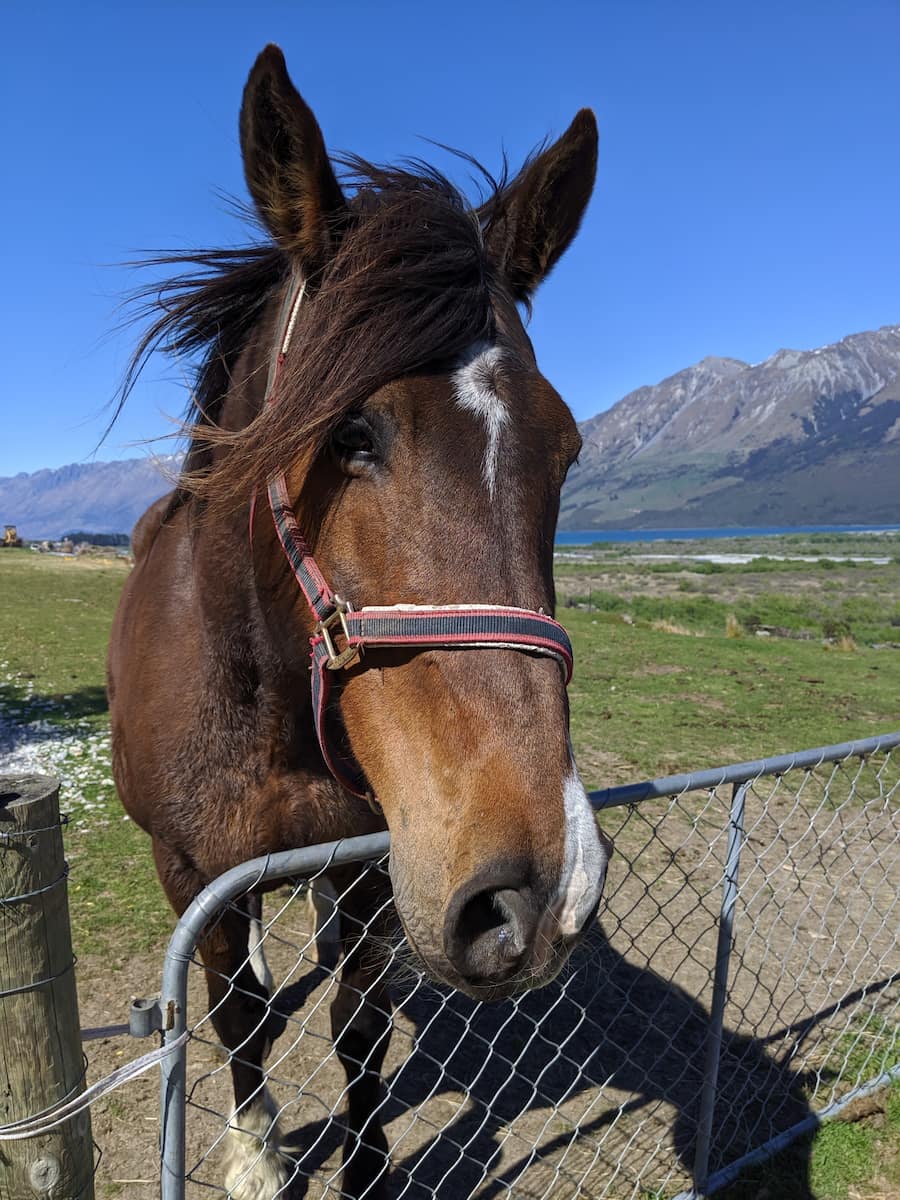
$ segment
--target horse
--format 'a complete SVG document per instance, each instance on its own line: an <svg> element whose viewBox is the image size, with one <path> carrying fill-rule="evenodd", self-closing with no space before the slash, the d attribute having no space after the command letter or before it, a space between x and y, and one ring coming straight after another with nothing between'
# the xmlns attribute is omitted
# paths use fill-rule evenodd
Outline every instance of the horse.
<svg viewBox="0 0 900 1200"><path fill-rule="evenodd" d="M392 902L410 949L430 976L482 1000L515 995L553 979L598 910L609 855L573 761L566 687L572 649L554 614L552 554L561 485L581 446L576 423L559 394L540 373L522 315L575 235L593 189L598 148L595 116L582 109L562 137L535 152L516 175L488 181L476 206L435 168L417 159L387 168L350 156L331 162L316 117L293 85L281 50L269 45L250 71L240 109L240 142L247 187L267 239L245 248L169 255L183 270L156 291L159 305L137 349L125 391L155 348L200 355L186 456L176 487L141 518L134 533L135 561L115 617L107 661L114 777L126 811L149 835L161 884L179 915L207 883L241 861L275 851L389 829ZM259 897L225 914L200 943L214 1025L230 1059L234 1098L224 1183L234 1200L265 1200L289 1193L294 1175L264 1076L270 979L259 945ZM392 1026L382 947L365 932L375 898L341 889L343 964L331 1015L335 1049L347 1075L347 1132L342 1161L343 1195L383 1200L389 1165L379 1114L380 1072Z"/></svg>

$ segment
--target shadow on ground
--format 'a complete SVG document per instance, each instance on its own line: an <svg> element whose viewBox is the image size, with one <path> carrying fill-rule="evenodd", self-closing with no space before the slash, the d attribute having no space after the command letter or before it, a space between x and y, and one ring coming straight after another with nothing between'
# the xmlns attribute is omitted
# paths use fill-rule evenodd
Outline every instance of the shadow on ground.
<svg viewBox="0 0 900 1200"><path fill-rule="evenodd" d="M89 686L64 693L36 693L26 696L17 696L0 689L0 756L10 755L23 745L34 746L71 736L80 722L108 714L108 703L105 687ZM58 723L60 717L65 717L65 723Z"/></svg>
<svg viewBox="0 0 900 1200"><path fill-rule="evenodd" d="M512 1003L479 1006L461 996L421 988L398 1005L415 1030L412 1052L386 1080L385 1124L417 1111L434 1125L405 1155L402 1141L392 1154L392 1193L407 1198L478 1196L482 1200L503 1196L569 1198L602 1195L614 1175L609 1195L654 1194L670 1172L681 1181L690 1176L694 1161L708 1013L692 996L652 971L631 964L608 945L599 927L567 978ZM720 1169L810 1115L802 1093L803 1080L756 1039L725 1030L710 1158L710 1171ZM304 1124L290 1135L290 1144L308 1149L299 1155L304 1176L321 1168L340 1145L343 1133L338 1117ZM790 1200L814 1200L808 1181L808 1140L792 1150ZM281 1009L299 1008L324 974L316 971L278 999ZM447 1096L447 1124L434 1121L435 1097ZM307 1195L306 1186L298 1181L297 1198ZM678 1192L670 1180L662 1195Z"/></svg>

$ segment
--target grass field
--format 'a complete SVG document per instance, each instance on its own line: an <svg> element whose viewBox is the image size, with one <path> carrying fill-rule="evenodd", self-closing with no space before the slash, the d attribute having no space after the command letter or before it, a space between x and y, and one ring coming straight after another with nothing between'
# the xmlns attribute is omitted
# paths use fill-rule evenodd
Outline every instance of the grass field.
<svg viewBox="0 0 900 1200"><path fill-rule="evenodd" d="M571 691L573 739L585 784L597 788L887 732L900 726L900 537L798 536L758 542L672 543L565 551L556 562L561 614L575 645L576 671ZM62 806L71 815L67 836L73 933L83 979L101 961L105 972L121 971L137 955L160 951L173 924L155 878L147 837L124 816L111 783L104 678L105 648L114 607L128 567L114 560L72 560L39 556L23 549L0 551L0 754L57 772L63 780ZM872 1200L900 1196L900 1105L894 1095L877 1119L837 1124L817 1134L812 1150L812 1178L820 1200ZM790 1161L800 1148L756 1172L726 1194L736 1200L790 1200ZM684 553L717 556L688 562L659 556ZM723 555L765 554L752 561L720 561ZM885 562L834 561L848 556ZM813 561L788 561L784 555L802 556Z"/></svg>
<svg viewBox="0 0 900 1200"><path fill-rule="evenodd" d="M823 538L797 536L776 549L765 539L757 552L817 556L815 563L763 557L752 562L675 561L660 554L747 555L756 547L746 539L565 549L557 558L557 584L561 618L574 638L577 668L572 688L573 734L583 775L591 787L743 760L895 729L900 716L900 536ZM883 558L884 563L841 562L817 557L822 553Z"/></svg>

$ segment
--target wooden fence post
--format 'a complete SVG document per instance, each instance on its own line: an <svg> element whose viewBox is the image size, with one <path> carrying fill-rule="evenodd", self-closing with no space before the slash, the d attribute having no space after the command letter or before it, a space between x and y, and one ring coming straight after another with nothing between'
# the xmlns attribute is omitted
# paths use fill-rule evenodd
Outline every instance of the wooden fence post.
<svg viewBox="0 0 900 1200"><path fill-rule="evenodd" d="M35 1115L57 1102L83 1091L83 1063L67 897L66 871L60 822L58 780L47 776L6 776L0 777L0 1126ZM0 1200L93 1200L93 1149L88 1109L46 1135L15 1141L0 1141Z"/></svg>

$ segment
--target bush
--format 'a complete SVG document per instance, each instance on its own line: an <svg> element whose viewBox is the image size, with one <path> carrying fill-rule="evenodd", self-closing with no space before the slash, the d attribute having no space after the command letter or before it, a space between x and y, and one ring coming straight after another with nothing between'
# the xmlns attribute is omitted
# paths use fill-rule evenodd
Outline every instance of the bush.
<svg viewBox="0 0 900 1200"><path fill-rule="evenodd" d="M661 619L654 619L651 623L651 627L654 631L685 636L692 636L692 631L677 623L672 617Z"/></svg>
<svg viewBox="0 0 900 1200"><path fill-rule="evenodd" d="M851 629L847 621L832 617L823 620L822 625L823 635L827 640L835 642L842 638L848 638L852 636Z"/></svg>

